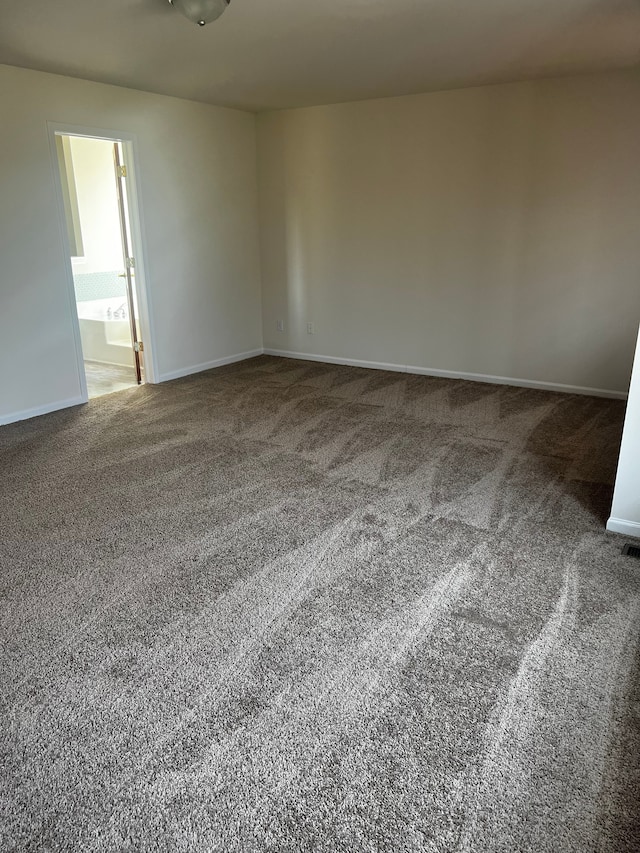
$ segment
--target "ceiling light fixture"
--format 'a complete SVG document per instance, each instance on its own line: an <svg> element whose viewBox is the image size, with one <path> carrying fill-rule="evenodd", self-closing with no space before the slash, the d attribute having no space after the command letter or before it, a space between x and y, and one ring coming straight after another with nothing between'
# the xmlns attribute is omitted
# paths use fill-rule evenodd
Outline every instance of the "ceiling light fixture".
<svg viewBox="0 0 640 853"><path fill-rule="evenodd" d="M217 19L225 10L229 5L232 0L169 0L169 3L177 9L189 20L201 27Z"/></svg>

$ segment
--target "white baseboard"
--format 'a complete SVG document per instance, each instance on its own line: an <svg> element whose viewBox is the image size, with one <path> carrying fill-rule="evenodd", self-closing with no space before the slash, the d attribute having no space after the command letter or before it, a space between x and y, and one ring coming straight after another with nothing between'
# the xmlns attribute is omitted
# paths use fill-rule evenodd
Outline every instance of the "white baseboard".
<svg viewBox="0 0 640 853"><path fill-rule="evenodd" d="M252 358L263 354L263 349L259 348L254 350L225 357L206 363L189 367L176 371L160 375L158 382L163 382L199 372ZM0 416L0 425L5 425L56 411L62 409L82 404L88 402L81 396L69 399Z"/></svg>
<svg viewBox="0 0 640 853"><path fill-rule="evenodd" d="M353 359L339 358L328 356L265 348L263 354L294 359L335 364L405 373L409 372L405 366L395 364Z"/></svg>
<svg viewBox="0 0 640 853"><path fill-rule="evenodd" d="M0 416L0 425L5 425L39 416L63 409L83 404L87 402L82 396L78 396L69 399L48 404L30 409L12 413Z"/></svg>
<svg viewBox="0 0 640 853"><path fill-rule="evenodd" d="M408 365L403 365L334 357L266 348L264 354L281 357L382 370L455 379L528 388L574 394L625 400L628 396L626 392L540 381L456 371L445 370Z"/></svg>
<svg viewBox="0 0 640 853"><path fill-rule="evenodd" d="M566 384L516 378L472 373L446 371L434 369L424 369L419 367L407 366L407 372L417 374L455 378L492 384L496 384L574 394L626 400L628 396L627 392L622 392L585 386L576 386Z"/></svg>
<svg viewBox="0 0 640 853"><path fill-rule="evenodd" d="M263 354L263 349L260 348L249 351L232 355L204 363L184 368L159 375L157 382L165 382L218 367L249 359Z"/></svg>
<svg viewBox="0 0 640 853"><path fill-rule="evenodd" d="M640 523L628 520L611 517L607 522L606 527L608 531L637 538L640 538Z"/></svg>
<svg viewBox="0 0 640 853"><path fill-rule="evenodd" d="M512 386L616 399L626 400L628 395L624 392L595 388L472 373L426 368L416 366L352 359L266 348L259 348L159 375L157 382L164 382L256 357L262 354L294 359L421 375L425 375ZM70 399L31 409L0 416L0 425L5 425L81 404L87 401L79 396ZM610 518L607 528L613 531L633 536L640 536L640 525L636 525L634 534L631 529L635 523ZM610 525L621 524L624 530Z"/></svg>

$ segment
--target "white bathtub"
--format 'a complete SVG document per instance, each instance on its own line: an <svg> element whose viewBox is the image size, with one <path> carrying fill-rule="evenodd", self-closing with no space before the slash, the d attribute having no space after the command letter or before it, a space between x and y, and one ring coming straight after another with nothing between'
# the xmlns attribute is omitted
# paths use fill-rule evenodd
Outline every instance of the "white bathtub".
<svg viewBox="0 0 640 853"><path fill-rule="evenodd" d="M120 297L78 302L77 306L84 359L106 363L128 366L134 364L128 309L125 298Z"/></svg>

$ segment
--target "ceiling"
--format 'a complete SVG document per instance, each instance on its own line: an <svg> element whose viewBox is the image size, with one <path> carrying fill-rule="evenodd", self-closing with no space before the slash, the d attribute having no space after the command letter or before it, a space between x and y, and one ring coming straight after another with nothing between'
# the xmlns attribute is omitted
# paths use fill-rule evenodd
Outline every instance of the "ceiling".
<svg viewBox="0 0 640 853"><path fill-rule="evenodd" d="M640 0L234 0L219 20L203 28L194 27L164 0L22 0L0 3L0 62L206 102L257 110L314 105L632 66L640 64Z"/></svg>

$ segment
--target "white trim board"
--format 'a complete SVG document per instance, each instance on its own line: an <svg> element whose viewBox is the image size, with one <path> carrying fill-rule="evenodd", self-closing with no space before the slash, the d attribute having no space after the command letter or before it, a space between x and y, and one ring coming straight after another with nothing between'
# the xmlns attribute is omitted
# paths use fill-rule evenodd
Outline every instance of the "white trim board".
<svg viewBox="0 0 640 853"><path fill-rule="evenodd" d="M288 358L374 369L471 381L512 386L615 399L626 400L628 396L626 392L540 381L456 371L445 370L406 365L351 359L265 348L263 354Z"/></svg>
<svg viewBox="0 0 640 853"><path fill-rule="evenodd" d="M225 357L209 362L160 375L159 381L164 382L218 367L263 355L263 348L253 350ZM87 400L81 395L67 400L59 401L30 409L0 416L0 426L8 425L12 423L28 419L78 405L86 404Z"/></svg>
<svg viewBox="0 0 640 853"><path fill-rule="evenodd" d="M6 425L64 409L84 404L88 401L81 395L70 399L47 404L30 409L11 413L0 417L0 426Z"/></svg>
<svg viewBox="0 0 640 853"><path fill-rule="evenodd" d="M387 363L342 358L264 348L255 349L158 375L157 382L165 382L219 367L253 358L263 354L287 358L359 367L405 373L463 379L494 384L503 384L521 387L618 399L627 399L627 393L528 380L523 380L479 374L448 371ZM0 426L85 403L85 399L80 396L65 401L61 401L0 417ZM615 532L640 537L640 525L618 519L610 519L607 528ZM627 525L622 530L609 524Z"/></svg>
<svg viewBox="0 0 640 853"><path fill-rule="evenodd" d="M640 523L628 520L611 517L607 520L606 528L608 531L640 539Z"/></svg>
<svg viewBox="0 0 640 853"><path fill-rule="evenodd" d="M263 348L253 350L224 357L208 362L184 368L159 375L158 382L165 382L201 372L218 367L253 358L263 354Z"/></svg>

